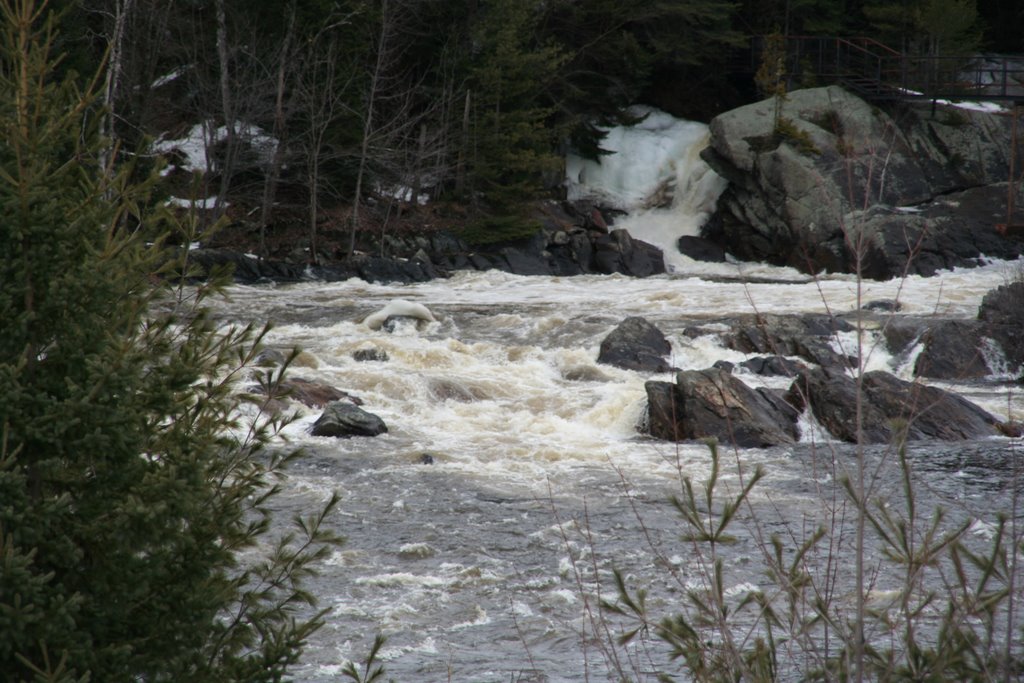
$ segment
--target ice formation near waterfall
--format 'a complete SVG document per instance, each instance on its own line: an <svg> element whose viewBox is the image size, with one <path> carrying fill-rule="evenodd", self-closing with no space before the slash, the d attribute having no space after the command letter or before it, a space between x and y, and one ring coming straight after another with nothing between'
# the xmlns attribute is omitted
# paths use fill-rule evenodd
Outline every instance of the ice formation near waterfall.
<svg viewBox="0 0 1024 683"><path fill-rule="evenodd" d="M664 251L669 269L682 266L689 260L677 252L676 242L682 235L696 235L715 207L716 201L727 184L699 156L708 143L708 126L702 123L677 119L662 111L647 107L634 107L629 113L645 117L635 126L621 126L609 129L601 146L610 153L595 161L571 155L566 158L567 195L572 201L589 199L609 207L630 212L627 217L618 221L616 226L627 229L631 235L655 245Z"/></svg>

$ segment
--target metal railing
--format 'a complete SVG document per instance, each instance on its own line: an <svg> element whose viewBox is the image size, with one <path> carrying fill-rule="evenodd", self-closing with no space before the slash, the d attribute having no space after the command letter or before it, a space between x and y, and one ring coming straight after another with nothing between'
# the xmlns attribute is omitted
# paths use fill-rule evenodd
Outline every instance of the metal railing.
<svg viewBox="0 0 1024 683"><path fill-rule="evenodd" d="M990 101L1024 101L1024 55L926 56L907 55L867 37L786 36L785 71L788 89L818 85L839 84L868 99L966 99ZM751 52L750 70L755 71L762 58L765 42L763 38L755 38Z"/></svg>

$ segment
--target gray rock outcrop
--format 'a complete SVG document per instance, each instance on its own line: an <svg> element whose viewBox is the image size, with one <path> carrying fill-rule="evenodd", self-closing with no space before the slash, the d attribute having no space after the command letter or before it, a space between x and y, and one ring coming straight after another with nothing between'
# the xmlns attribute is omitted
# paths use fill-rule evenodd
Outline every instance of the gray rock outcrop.
<svg viewBox="0 0 1024 683"><path fill-rule="evenodd" d="M790 92L782 104L778 126L774 99L765 100L721 114L710 122L711 140L702 157L731 183L719 200L716 212L703 234L740 258L791 266L812 274L821 271L860 272L867 277L890 278L907 272L928 275L941 268L971 264L979 256L1012 258L1021 252L1021 241L1001 236L995 228L1005 204L1010 129L1010 117L958 109L941 109L933 118L927 107L904 107L894 117L836 86Z"/></svg>
<svg viewBox="0 0 1024 683"><path fill-rule="evenodd" d="M648 399L647 430L653 437L674 441L708 438L716 438L721 442L744 447L766 447L794 443L798 437L796 423L799 413L770 390L751 388L722 369L678 372L674 383L650 381L645 384Z"/></svg>

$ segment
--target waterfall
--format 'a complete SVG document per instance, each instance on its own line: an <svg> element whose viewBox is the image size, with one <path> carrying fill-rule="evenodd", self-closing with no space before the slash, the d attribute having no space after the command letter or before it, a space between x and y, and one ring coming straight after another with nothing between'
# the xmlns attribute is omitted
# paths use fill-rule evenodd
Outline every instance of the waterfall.
<svg viewBox="0 0 1024 683"><path fill-rule="evenodd" d="M661 248L669 271L677 271L694 262L679 253L676 244L681 235L699 235L700 228L714 210L718 198L727 183L700 158L700 153L709 143L708 127L703 123L680 120L653 108L635 106L629 113L645 117L635 126L621 126L609 129L602 145L609 153L596 162L571 155L566 160L568 198L575 200L592 200L608 207L626 211L628 215L615 223L616 227L628 230L631 235Z"/></svg>

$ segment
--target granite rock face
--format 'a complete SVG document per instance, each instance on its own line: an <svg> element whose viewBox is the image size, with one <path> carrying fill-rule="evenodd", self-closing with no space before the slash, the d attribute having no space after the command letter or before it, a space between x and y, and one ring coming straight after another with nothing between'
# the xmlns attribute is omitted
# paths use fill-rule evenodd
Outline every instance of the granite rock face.
<svg viewBox="0 0 1024 683"><path fill-rule="evenodd" d="M869 278L887 279L907 273L930 275L943 268L974 264L979 256L1013 258L1022 252L1022 240L998 234L996 224L1004 221L1006 188L1009 170L1010 117L955 108L904 107L890 115L836 86L789 92L776 118L776 101L769 99L718 115L710 124L710 145L701 156L731 183L719 200L717 211L704 229L704 236L739 258L795 267L806 272L858 272Z"/></svg>

